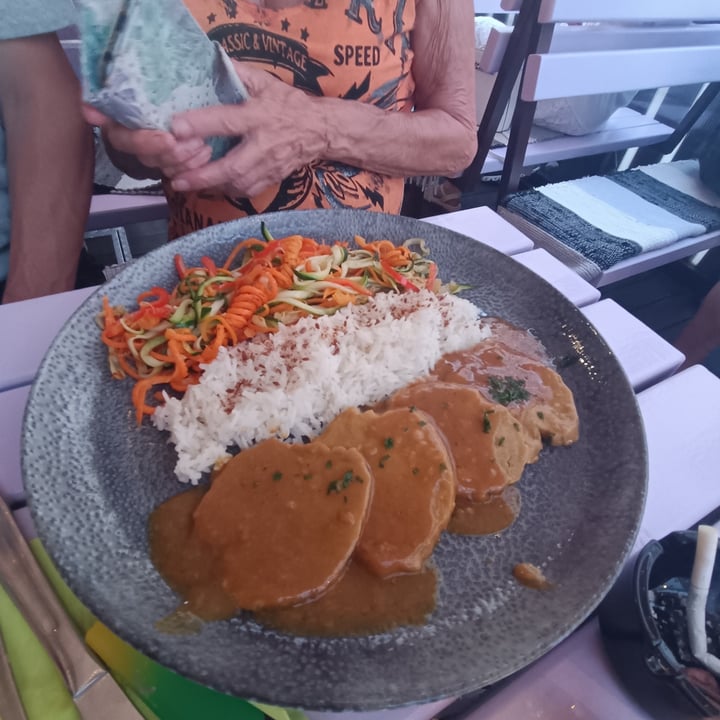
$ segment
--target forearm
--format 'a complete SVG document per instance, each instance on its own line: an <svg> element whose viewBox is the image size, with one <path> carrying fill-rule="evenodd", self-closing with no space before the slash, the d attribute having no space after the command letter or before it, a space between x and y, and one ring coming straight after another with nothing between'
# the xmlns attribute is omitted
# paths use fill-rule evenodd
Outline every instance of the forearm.
<svg viewBox="0 0 720 720"><path fill-rule="evenodd" d="M461 172L471 163L476 151L476 112L475 108L473 8L470 0L417 0L417 19L412 35L414 54L412 69L416 84L414 102L415 112L388 112L370 105L333 98L315 99L326 133L323 159L340 161L390 175L439 175L452 176Z"/></svg>
<svg viewBox="0 0 720 720"><path fill-rule="evenodd" d="M80 118L55 141L29 139L39 137L39 132L34 132L33 123L26 125L26 137L9 149L9 165L11 208L10 269L4 300L8 302L65 291L74 288L78 259L83 240L92 189L92 137L88 127Z"/></svg>
<svg viewBox="0 0 720 720"><path fill-rule="evenodd" d="M7 141L7 159L11 209L10 270L4 297L7 302L68 290L74 287L79 252L82 245L92 189L93 160L91 131L80 115L79 89L69 67L57 70L65 59L58 45L54 51L38 46L32 57L48 61L35 69L48 75L47 80L36 85L21 78L13 85L4 77L2 109Z"/></svg>
<svg viewBox="0 0 720 720"><path fill-rule="evenodd" d="M476 146L476 130L472 123L456 119L442 109L429 109L412 112L388 112L367 104L332 98L317 98L315 102L325 131L325 149L320 159L346 163L379 173L396 176L429 175L455 175L468 166L474 157Z"/></svg>

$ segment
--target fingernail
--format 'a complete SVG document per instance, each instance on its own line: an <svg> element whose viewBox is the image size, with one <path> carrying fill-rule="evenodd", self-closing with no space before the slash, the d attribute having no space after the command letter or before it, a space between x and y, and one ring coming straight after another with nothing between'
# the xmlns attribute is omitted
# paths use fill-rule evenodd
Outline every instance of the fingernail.
<svg viewBox="0 0 720 720"><path fill-rule="evenodd" d="M185 191L189 189L189 185L188 181L182 179L172 180L172 188L177 191Z"/></svg>

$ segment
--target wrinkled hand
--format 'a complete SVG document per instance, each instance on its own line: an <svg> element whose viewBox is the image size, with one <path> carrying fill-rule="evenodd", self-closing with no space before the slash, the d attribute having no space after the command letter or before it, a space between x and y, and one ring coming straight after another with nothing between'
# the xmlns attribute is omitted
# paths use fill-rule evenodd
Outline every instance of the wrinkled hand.
<svg viewBox="0 0 720 720"><path fill-rule="evenodd" d="M212 136L227 136L241 138L241 142L219 160L173 175L172 187L180 191L216 188L231 196L254 197L268 187L283 180L296 170L318 159L326 146L325 133L316 99L264 72L235 61L236 72L248 89L251 98L244 103L230 106L224 105L194 110L177 115L172 122L172 132L181 143Z"/></svg>
<svg viewBox="0 0 720 720"><path fill-rule="evenodd" d="M89 105L83 105L83 114L87 122L101 128L105 142L117 151L135 157L144 167L158 171L167 178L172 178L181 173L206 164L211 157L211 148L203 142L202 138L195 137L180 141L171 133L158 130L130 129L112 120Z"/></svg>

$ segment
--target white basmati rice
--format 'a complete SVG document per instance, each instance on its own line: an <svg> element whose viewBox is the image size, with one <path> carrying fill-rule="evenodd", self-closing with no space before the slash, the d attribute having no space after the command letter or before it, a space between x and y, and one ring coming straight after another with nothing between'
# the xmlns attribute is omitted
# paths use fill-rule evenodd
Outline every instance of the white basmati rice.
<svg viewBox="0 0 720 720"><path fill-rule="evenodd" d="M222 348L214 361L205 366L200 382L187 390L181 399L167 397L165 404L152 415L157 428L168 431L178 456L175 472L180 481L194 483L235 445L241 449L272 436L293 441L316 436L324 424L349 407L374 403L429 372L443 354L471 347L489 335L489 330L479 326L477 309L472 303L452 295L437 296L427 290L415 293L381 293L360 306L349 306L329 317L305 318L270 335L262 335L231 348Z"/></svg>

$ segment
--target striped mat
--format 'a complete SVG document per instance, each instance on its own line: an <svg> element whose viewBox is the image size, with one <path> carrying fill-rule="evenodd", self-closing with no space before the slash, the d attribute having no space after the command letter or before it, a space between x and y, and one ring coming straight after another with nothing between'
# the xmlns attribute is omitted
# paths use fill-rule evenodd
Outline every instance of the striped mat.
<svg viewBox="0 0 720 720"><path fill-rule="evenodd" d="M720 230L720 197L701 183L698 160L683 160L646 166L601 176L593 176L552 184L510 195L498 211L532 239L578 272L590 282L597 281L604 271L621 261L651 251L661 249L681 240L699 236Z"/></svg>

